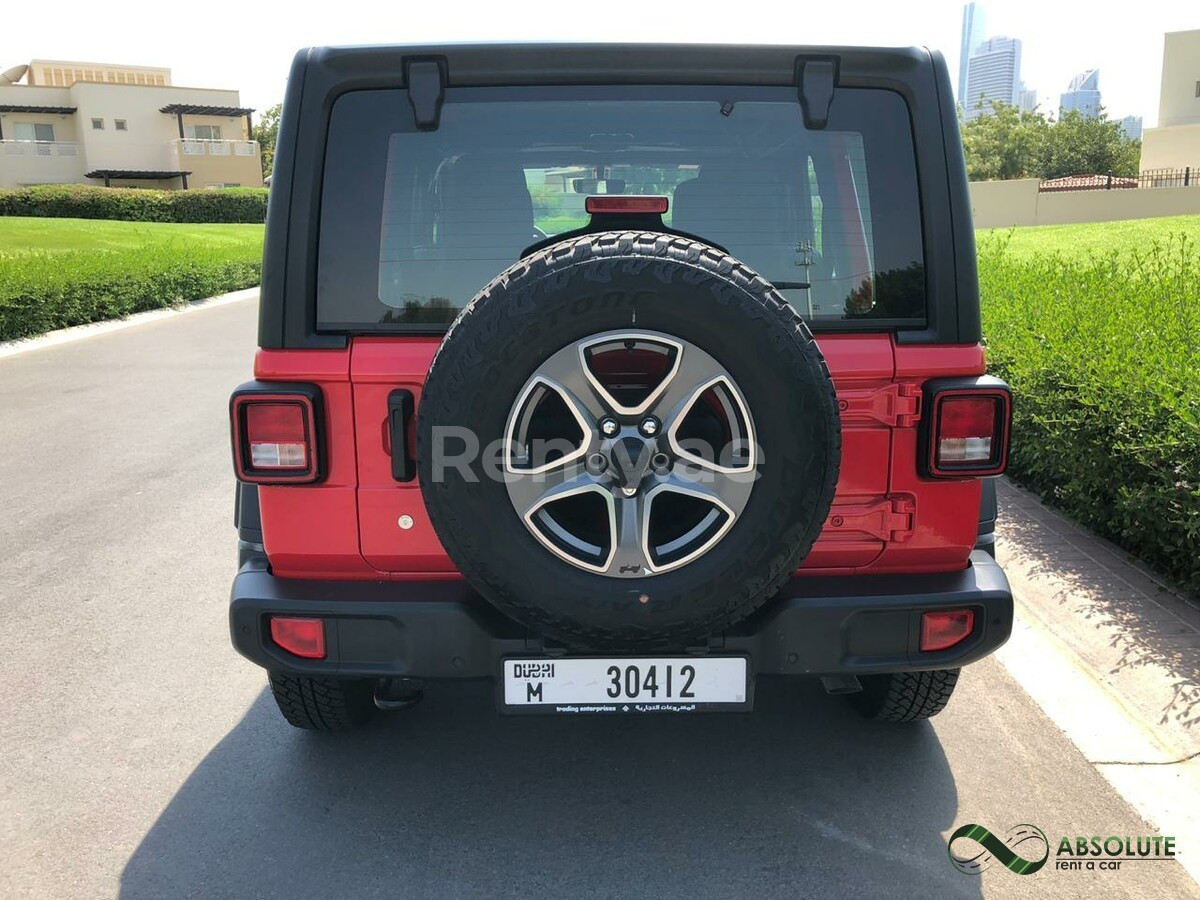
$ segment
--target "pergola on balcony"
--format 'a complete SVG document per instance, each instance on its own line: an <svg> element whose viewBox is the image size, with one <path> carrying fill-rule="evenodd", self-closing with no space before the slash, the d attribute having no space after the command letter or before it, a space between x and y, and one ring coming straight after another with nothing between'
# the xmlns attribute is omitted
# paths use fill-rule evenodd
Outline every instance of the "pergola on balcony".
<svg viewBox="0 0 1200 900"><path fill-rule="evenodd" d="M231 107L195 104L173 103L160 108L161 113L175 115L177 119L179 139L186 140L183 118L186 115L195 115L234 118L245 118L247 127L247 139L253 141L252 108Z"/></svg>

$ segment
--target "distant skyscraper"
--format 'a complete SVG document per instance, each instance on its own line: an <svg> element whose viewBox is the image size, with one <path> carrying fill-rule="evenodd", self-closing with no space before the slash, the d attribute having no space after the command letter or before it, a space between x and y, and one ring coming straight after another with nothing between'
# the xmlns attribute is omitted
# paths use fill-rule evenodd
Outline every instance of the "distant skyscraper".
<svg viewBox="0 0 1200 900"><path fill-rule="evenodd" d="M1067 91L1060 96L1060 107L1063 113L1073 110L1078 110L1084 117L1095 117L1099 115L1101 107L1101 95L1099 87L1099 69L1091 69L1077 75L1071 80Z"/></svg>
<svg viewBox="0 0 1200 900"><path fill-rule="evenodd" d="M969 2L963 8L962 29L958 79L958 103L965 105L964 100L966 94L970 59L976 49L985 40L986 13L981 3Z"/></svg>
<svg viewBox="0 0 1200 900"><path fill-rule="evenodd" d="M1018 106L1021 112L1034 112L1038 105L1038 94L1036 89L1027 88L1024 82L1021 81L1018 99Z"/></svg>
<svg viewBox="0 0 1200 900"><path fill-rule="evenodd" d="M1012 105L1019 105L1021 86L1020 72L1021 64L1021 40L999 36L984 41L969 59L966 93L963 103L965 119L969 121L983 115L990 114L992 103L1001 102Z"/></svg>
<svg viewBox="0 0 1200 900"><path fill-rule="evenodd" d="M1128 115L1118 121L1122 131L1127 139L1132 140L1141 140L1142 136L1143 120L1141 116Z"/></svg>

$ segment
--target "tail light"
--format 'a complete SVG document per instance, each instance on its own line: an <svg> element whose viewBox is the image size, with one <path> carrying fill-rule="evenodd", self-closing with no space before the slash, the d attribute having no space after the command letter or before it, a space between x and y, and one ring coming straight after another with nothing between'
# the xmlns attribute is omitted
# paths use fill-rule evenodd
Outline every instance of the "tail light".
<svg viewBox="0 0 1200 900"><path fill-rule="evenodd" d="M948 649L960 643L970 636L974 628L974 611L970 609L932 611L923 613L921 620L920 651L930 652Z"/></svg>
<svg viewBox="0 0 1200 900"><path fill-rule="evenodd" d="M231 427L235 472L240 481L261 484L286 483L311 483L319 480L324 472L321 448L319 390L311 385L252 382L237 388L231 399Z"/></svg>
<svg viewBox="0 0 1200 900"><path fill-rule="evenodd" d="M974 477L1000 475L1006 468L1011 418L1011 391L1001 380L987 376L978 378L933 382L926 385L927 407L931 412L926 427L923 463L924 474L934 477Z"/></svg>

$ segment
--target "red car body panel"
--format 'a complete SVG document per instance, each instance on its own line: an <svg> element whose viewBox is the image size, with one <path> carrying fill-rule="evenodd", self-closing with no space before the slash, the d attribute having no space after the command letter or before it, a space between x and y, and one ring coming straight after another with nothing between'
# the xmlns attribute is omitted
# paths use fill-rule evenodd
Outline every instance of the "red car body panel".
<svg viewBox="0 0 1200 900"><path fill-rule="evenodd" d="M395 580L461 578L429 523L418 482L398 483L392 477L387 397L394 389L409 389L419 407L422 386L441 337L359 337L342 350L259 350L254 375L261 381L309 382L322 389L328 476L316 485L261 486L260 503L266 551L274 573L281 578ZM980 480L928 479L917 474L922 385L927 379L983 374L984 356L980 345L899 345L890 334L820 335L818 339L838 392L843 438L841 473L834 503L821 536L801 567L800 573L905 572L949 571L964 568L976 540ZM412 525L403 529L400 517L411 517Z"/></svg>

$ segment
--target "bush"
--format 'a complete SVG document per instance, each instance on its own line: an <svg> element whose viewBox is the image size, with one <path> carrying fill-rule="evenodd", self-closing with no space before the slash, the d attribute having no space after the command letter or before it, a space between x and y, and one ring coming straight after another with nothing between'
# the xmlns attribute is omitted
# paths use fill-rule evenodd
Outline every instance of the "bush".
<svg viewBox="0 0 1200 900"><path fill-rule="evenodd" d="M1011 470L1013 476L1080 521L1123 546L1192 591L1200 591L1200 367L1200 256L1192 239L1178 235L1142 249L1080 259L1056 253L1020 259L1008 250L1005 236L984 238L980 243L979 268L990 369L1014 387L1015 409Z"/></svg>
<svg viewBox="0 0 1200 900"><path fill-rule="evenodd" d="M204 223L261 223L265 220L267 188L230 188L218 190L169 191L121 188L108 188L84 185L43 185L29 188L0 190L0 216L102 219L151 222Z"/></svg>
<svg viewBox="0 0 1200 900"><path fill-rule="evenodd" d="M50 235L44 227L35 232L48 242L78 241L78 250L21 250L5 256L3 235L8 234L8 243L16 244L27 229L13 229L12 224L34 220L0 220L0 256L0 341L26 337L59 328L107 319L203 298L258 284L261 270L262 227L240 225L179 225L61 222Z"/></svg>

